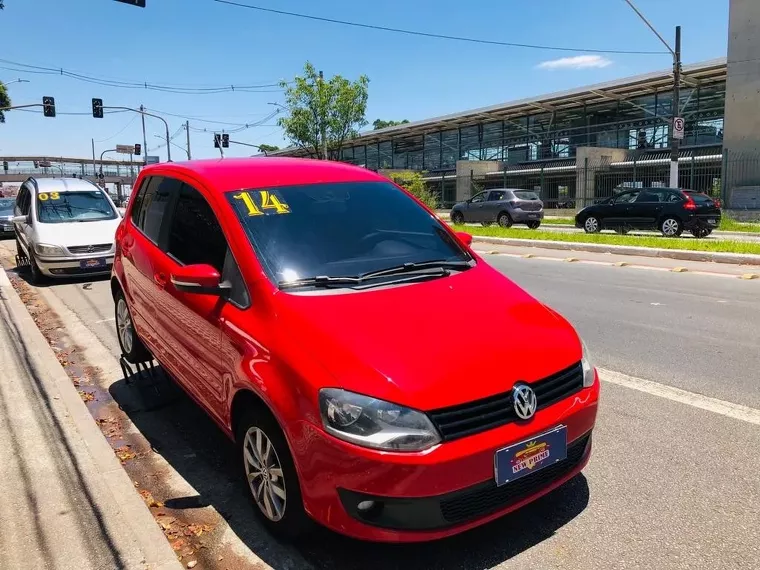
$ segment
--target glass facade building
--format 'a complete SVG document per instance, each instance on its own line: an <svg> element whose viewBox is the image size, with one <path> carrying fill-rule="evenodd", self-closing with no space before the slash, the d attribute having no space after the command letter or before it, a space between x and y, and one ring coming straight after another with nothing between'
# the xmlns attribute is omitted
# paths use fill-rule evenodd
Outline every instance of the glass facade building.
<svg viewBox="0 0 760 570"><path fill-rule="evenodd" d="M509 166L537 161L575 158L577 147L607 147L627 149L663 149L669 147L672 112L672 75L668 72L660 72L557 94L526 100L366 133L347 143L341 152L340 160L372 169L407 169L431 172L454 171L458 160L499 161ZM686 130L682 148L722 145L726 84L726 65L724 59L684 67L684 80L680 96L680 114L685 120Z"/></svg>

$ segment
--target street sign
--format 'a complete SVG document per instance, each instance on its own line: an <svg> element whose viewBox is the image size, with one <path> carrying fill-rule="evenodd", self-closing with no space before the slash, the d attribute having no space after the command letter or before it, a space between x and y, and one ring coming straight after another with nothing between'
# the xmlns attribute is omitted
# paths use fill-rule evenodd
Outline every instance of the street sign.
<svg viewBox="0 0 760 570"><path fill-rule="evenodd" d="M135 149L134 145L116 145L116 151L117 153L126 154L134 154Z"/></svg>
<svg viewBox="0 0 760 570"><path fill-rule="evenodd" d="M683 117L675 117L673 121L673 138L678 139L683 139L685 132L685 123Z"/></svg>
<svg viewBox="0 0 760 570"><path fill-rule="evenodd" d="M145 163L148 164L156 164L160 162L160 160L159 156L150 156L146 155L145 158Z"/></svg>

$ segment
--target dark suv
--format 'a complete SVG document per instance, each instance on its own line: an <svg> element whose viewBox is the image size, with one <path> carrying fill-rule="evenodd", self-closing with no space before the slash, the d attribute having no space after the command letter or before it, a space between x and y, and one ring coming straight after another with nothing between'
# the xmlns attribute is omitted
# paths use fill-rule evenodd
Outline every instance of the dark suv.
<svg viewBox="0 0 760 570"><path fill-rule="evenodd" d="M684 230L690 231L694 237L701 238L707 236L719 226L721 218L720 201L705 194L688 190L655 187L628 190L579 211L575 219L576 227L582 228L588 233L597 233L603 229L612 229L624 235L631 229L658 230L666 237L680 236Z"/></svg>

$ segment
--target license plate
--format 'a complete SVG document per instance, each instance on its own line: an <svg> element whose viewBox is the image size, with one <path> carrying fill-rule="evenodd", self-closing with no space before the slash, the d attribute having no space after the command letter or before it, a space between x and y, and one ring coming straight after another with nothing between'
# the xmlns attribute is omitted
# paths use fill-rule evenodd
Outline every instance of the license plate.
<svg viewBox="0 0 760 570"><path fill-rule="evenodd" d="M14 231L13 230L13 226L5 225L3 226L2 227L3 231L8 232Z"/></svg>
<svg viewBox="0 0 760 570"><path fill-rule="evenodd" d="M708 219L708 223L711 224L716 224L717 222L717 220L715 219Z"/></svg>
<svg viewBox="0 0 760 570"><path fill-rule="evenodd" d="M92 259L84 260L80 261L80 268L85 269L90 269L104 267L106 266L106 261L103 257L99 259Z"/></svg>
<svg viewBox="0 0 760 570"><path fill-rule="evenodd" d="M528 214L528 218L535 219L539 218L539 214Z"/></svg>
<svg viewBox="0 0 760 570"><path fill-rule="evenodd" d="M496 485L500 486L516 480L563 460L567 458L567 426L558 426L552 430L496 451L494 459L494 470Z"/></svg>

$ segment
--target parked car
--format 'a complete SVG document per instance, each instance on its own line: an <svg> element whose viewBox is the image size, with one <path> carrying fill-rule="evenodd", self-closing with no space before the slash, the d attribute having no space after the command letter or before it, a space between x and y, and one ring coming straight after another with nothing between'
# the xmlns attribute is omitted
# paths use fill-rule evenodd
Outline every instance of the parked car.
<svg viewBox="0 0 760 570"><path fill-rule="evenodd" d="M690 231L694 237L706 237L715 229L719 227L721 219L721 202L705 194L688 190L655 187L628 190L579 211L574 219L576 227L582 228L588 233L597 233L603 229L613 229L622 235L632 229L647 230L657 230L667 237L680 236L684 230Z"/></svg>
<svg viewBox="0 0 760 570"><path fill-rule="evenodd" d="M112 281L118 339L125 358L134 363L154 358L237 445L241 479L257 513L269 528L292 538L308 528L310 519L345 535L375 541L424 541L455 534L494 519L549 492L580 472L589 459L600 382L572 325L524 291L470 250L471 235L456 233L417 200L383 176L361 168L335 162L279 158L253 158L166 163L143 168L118 233ZM451 312L466 306L468 317L483 324L477 340L470 343L450 326ZM504 337L543 339L541 343L524 343L516 354Z"/></svg>
<svg viewBox="0 0 760 570"><path fill-rule="evenodd" d="M0 237L7 237L15 235L14 232L13 220L15 200L14 198L4 198L0 197Z"/></svg>
<svg viewBox="0 0 760 570"><path fill-rule="evenodd" d="M121 218L106 192L87 180L62 178L58 179L42 179L28 178L21 187L15 202L13 222L16 237L17 251L20 257L26 257L29 261L32 282L36 283L47 277L65 277L85 274L90 275L109 274L113 261L115 232Z"/></svg>
<svg viewBox="0 0 760 570"><path fill-rule="evenodd" d="M531 229L538 229L544 216L543 203L535 192L517 189L494 189L479 193L464 202L458 203L451 209L450 218L455 225L478 222L485 226L489 226L495 222L504 227L510 227L514 224L525 224Z"/></svg>

